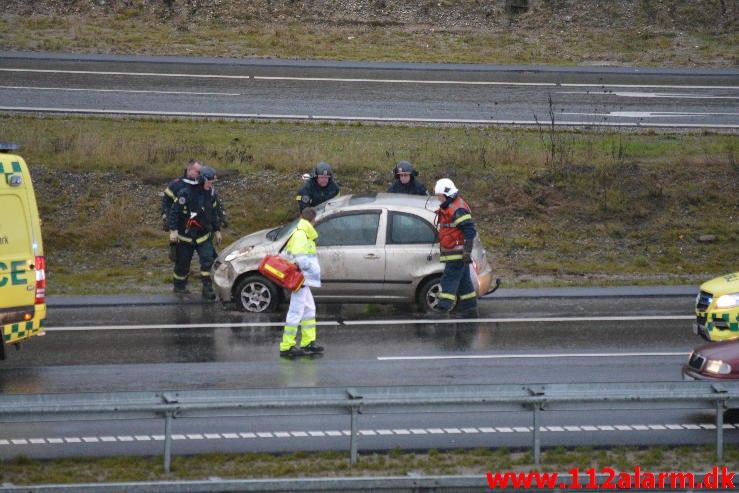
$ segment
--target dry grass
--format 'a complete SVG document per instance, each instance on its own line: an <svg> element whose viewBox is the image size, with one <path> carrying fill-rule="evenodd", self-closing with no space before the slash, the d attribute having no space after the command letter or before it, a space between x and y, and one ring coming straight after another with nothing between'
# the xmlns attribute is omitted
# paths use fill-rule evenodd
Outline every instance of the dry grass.
<svg viewBox="0 0 739 493"><path fill-rule="evenodd" d="M739 229L735 220L739 207L735 191L739 173L735 158L736 136L706 133L676 134L563 131L555 133L556 149L552 152L547 131L482 128L432 128L391 126L188 121L177 120L13 117L0 120L0 135L20 144L34 176L43 224L51 294L141 292L163 292L169 290L170 269L159 217L159 193L190 158L198 156L221 172L220 188L232 226L224 232L226 242L256 230L280 224L295 216L294 192L301 184L300 176L321 159L333 164L343 193L386 190L391 178L390 168L402 158L414 162L427 186L444 175L453 179L473 206L476 222L495 267L507 286L695 283L735 269ZM701 235L716 235L714 243L699 242Z"/></svg>
<svg viewBox="0 0 739 493"><path fill-rule="evenodd" d="M351 467L346 452L330 452L318 453L298 452L280 455L261 453L231 454L208 454L184 457L175 455L172 460L172 473L164 474L161 457L87 458L38 461L21 458L0 463L0 481L21 485L61 483L203 480L214 477L226 479L383 476L434 475L480 475L481 482L485 485L485 474L506 471L526 472L531 471L558 471L564 473L576 467L582 472L591 467L597 470L607 467L631 473L636 465L644 472L710 472L714 466L725 466L730 470L736 471L739 464L739 447L727 445L724 451L724 462L718 465L713 447L672 447L594 449L589 447L544 449L542 456L542 465L536 467L529 452L513 451L506 448L416 452L391 451L384 453L361 454L357 465Z"/></svg>
<svg viewBox="0 0 739 493"><path fill-rule="evenodd" d="M737 8L734 3L705 0L674 0L668 3L658 2L567 0L552 2L532 1L533 9L523 15L512 15L504 10L504 3L460 0L453 2L428 2L420 0L385 2L354 0L343 2L317 1L313 2L220 0L217 4L202 5L194 0L182 2L138 2L110 0L90 8L89 2L71 2L6 0L6 12L0 20L0 50L131 54L383 61L565 65L611 64L616 65L732 67L737 65Z"/></svg>

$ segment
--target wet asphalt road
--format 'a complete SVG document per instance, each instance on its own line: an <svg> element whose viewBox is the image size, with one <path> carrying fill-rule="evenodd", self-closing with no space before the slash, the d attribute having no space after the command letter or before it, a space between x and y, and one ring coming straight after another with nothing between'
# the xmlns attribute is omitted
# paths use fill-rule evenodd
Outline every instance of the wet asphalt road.
<svg viewBox="0 0 739 493"><path fill-rule="evenodd" d="M205 388L244 388L304 386L381 385L605 381L642 381L647 374L651 381L680 380L680 368L692 347L702 342L691 332L692 287L672 288L635 288L627 293L602 288L594 290L502 290L480 302L480 320L433 321L398 306L328 305L319 306L319 342L327 347L324 357L291 361L277 357L284 313L257 315L224 309L220 304L201 303L197 297L181 300L166 295L141 299L126 297L68 298L50 301L46 335L24 344L20 351L10 351L0 374L0 392L55 392Z"/></svg>

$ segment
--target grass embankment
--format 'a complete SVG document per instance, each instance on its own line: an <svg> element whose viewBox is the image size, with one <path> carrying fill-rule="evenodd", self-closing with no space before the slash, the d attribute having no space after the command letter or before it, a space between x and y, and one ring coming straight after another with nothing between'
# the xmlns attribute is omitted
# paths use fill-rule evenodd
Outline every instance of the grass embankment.
<svg viewBox="0 0 739 493"><path fill-rule="evenodd" d="M591 467L600 473L605 467L632 474L636 464L645 472L710 472L714 466L725 467L734 472L739 465L739 446L726 445L723 463L716 463L715 447L673 447L595 449L587 447L566 450L561 448L545 449L542 453L542 465L535 466L530 453L514 451L504 448L494 450L480 449L453 451L405 452L397 450L391 452L361 455L356 466L349 465L348 454L339 452L311 453L302 452L280 455L247 453L243 454L210 454L172 458L171 473L163 473L162 457L85 458L39 461L22 458L0 462L0 482L22 485L62 483L203 480L214 477L229 479L320 477L434 475L479 475L483 483L487 472L520 471L556 471L564 473L576 467L583 473Z"/></svg>
<svg viewBox="0 0 739 493"><path fill-rule="evenodd" d="M301 183L300 175L323 159L333 166L344 194L385 190L391 180L391 169L398 160L408 159L421 171L420 179L430 188L438 177L450 176L472 206L476 222L494 265L506 286L660 284L697 283L705 278L736 270L739 235L737 186L736 135L706 133L674 134L648 132L629 134L616 131L562 131L491 128L430 128L398 126L57 117L4 116L0 121L0 136L21 144L36 184L46 250L50 294L141 292L168 292L171 273L159 216L159 193L172 177L179 175L186 161L196 156L217 169L222 179L219 186L231 221L224 240L228 242L255 230L279 224L295 216L294 194Z"/></svg>
<svg viewBox="0 0 739 493"><path fill-rule="evenodd" d="M0 49L55 52L281 58L411 62L566 65L599 64L643 66L736 67L736 7L723 2L674 0L666 5L653 2L570 1L538 2L527 12L516 15L504 9L504 2L459 1L451 2L365 2L360 6L331 2L249 1L219 1L217 6L182 5L178 2L128 2L112 0L98 5L72 5L60 8L52 2L35 1L32 7L13 0L6 15L0 18Z"/></svg>

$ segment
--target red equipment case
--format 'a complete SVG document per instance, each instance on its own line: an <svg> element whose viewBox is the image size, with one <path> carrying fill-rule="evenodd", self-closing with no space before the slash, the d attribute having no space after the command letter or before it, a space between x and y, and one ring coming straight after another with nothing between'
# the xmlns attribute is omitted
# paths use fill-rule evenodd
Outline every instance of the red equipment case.
<svg viewBox="0 0 739 493"><path fill-rule="evenodd" d="M281 257L272 255L266 255L258 267L258 271L266 277L283 287L295 291L301 288L305 280L304 276L300 271L297 264Z"/></svg>

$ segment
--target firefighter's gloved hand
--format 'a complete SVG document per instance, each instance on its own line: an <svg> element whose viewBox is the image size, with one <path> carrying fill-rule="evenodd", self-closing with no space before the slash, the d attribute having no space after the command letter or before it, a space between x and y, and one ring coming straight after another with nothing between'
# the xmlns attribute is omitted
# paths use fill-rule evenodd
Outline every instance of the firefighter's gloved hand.
<svg viewBox="0 0 739 493"><path fill-rule="evenodd" d="M222 235L220 231L216 231L215 234L216 243L219 245L221 244L222 240Z"/></svg>
<svg viewBox="0 0 739 493"><path fill-rule="evenodd" d="M169 238L170 242L174 242L172 243L178 242L178 231L176 230L170 230L169 234Z"/></svg>
<svg viewBox="0 0 739 493"><path fill-rule="evenodd" d="M170 242L169 247L169 252L168 256L170 261L174 263L175 262L177 261L177 243L175 242Z"/></svg>
<svg viewBox="0 0 739 493"><path fill-rule="evenodd" d="M471 264L472 261L471 256L471 252L464 251L462 259L465 265L470 264Z"/></svg>

